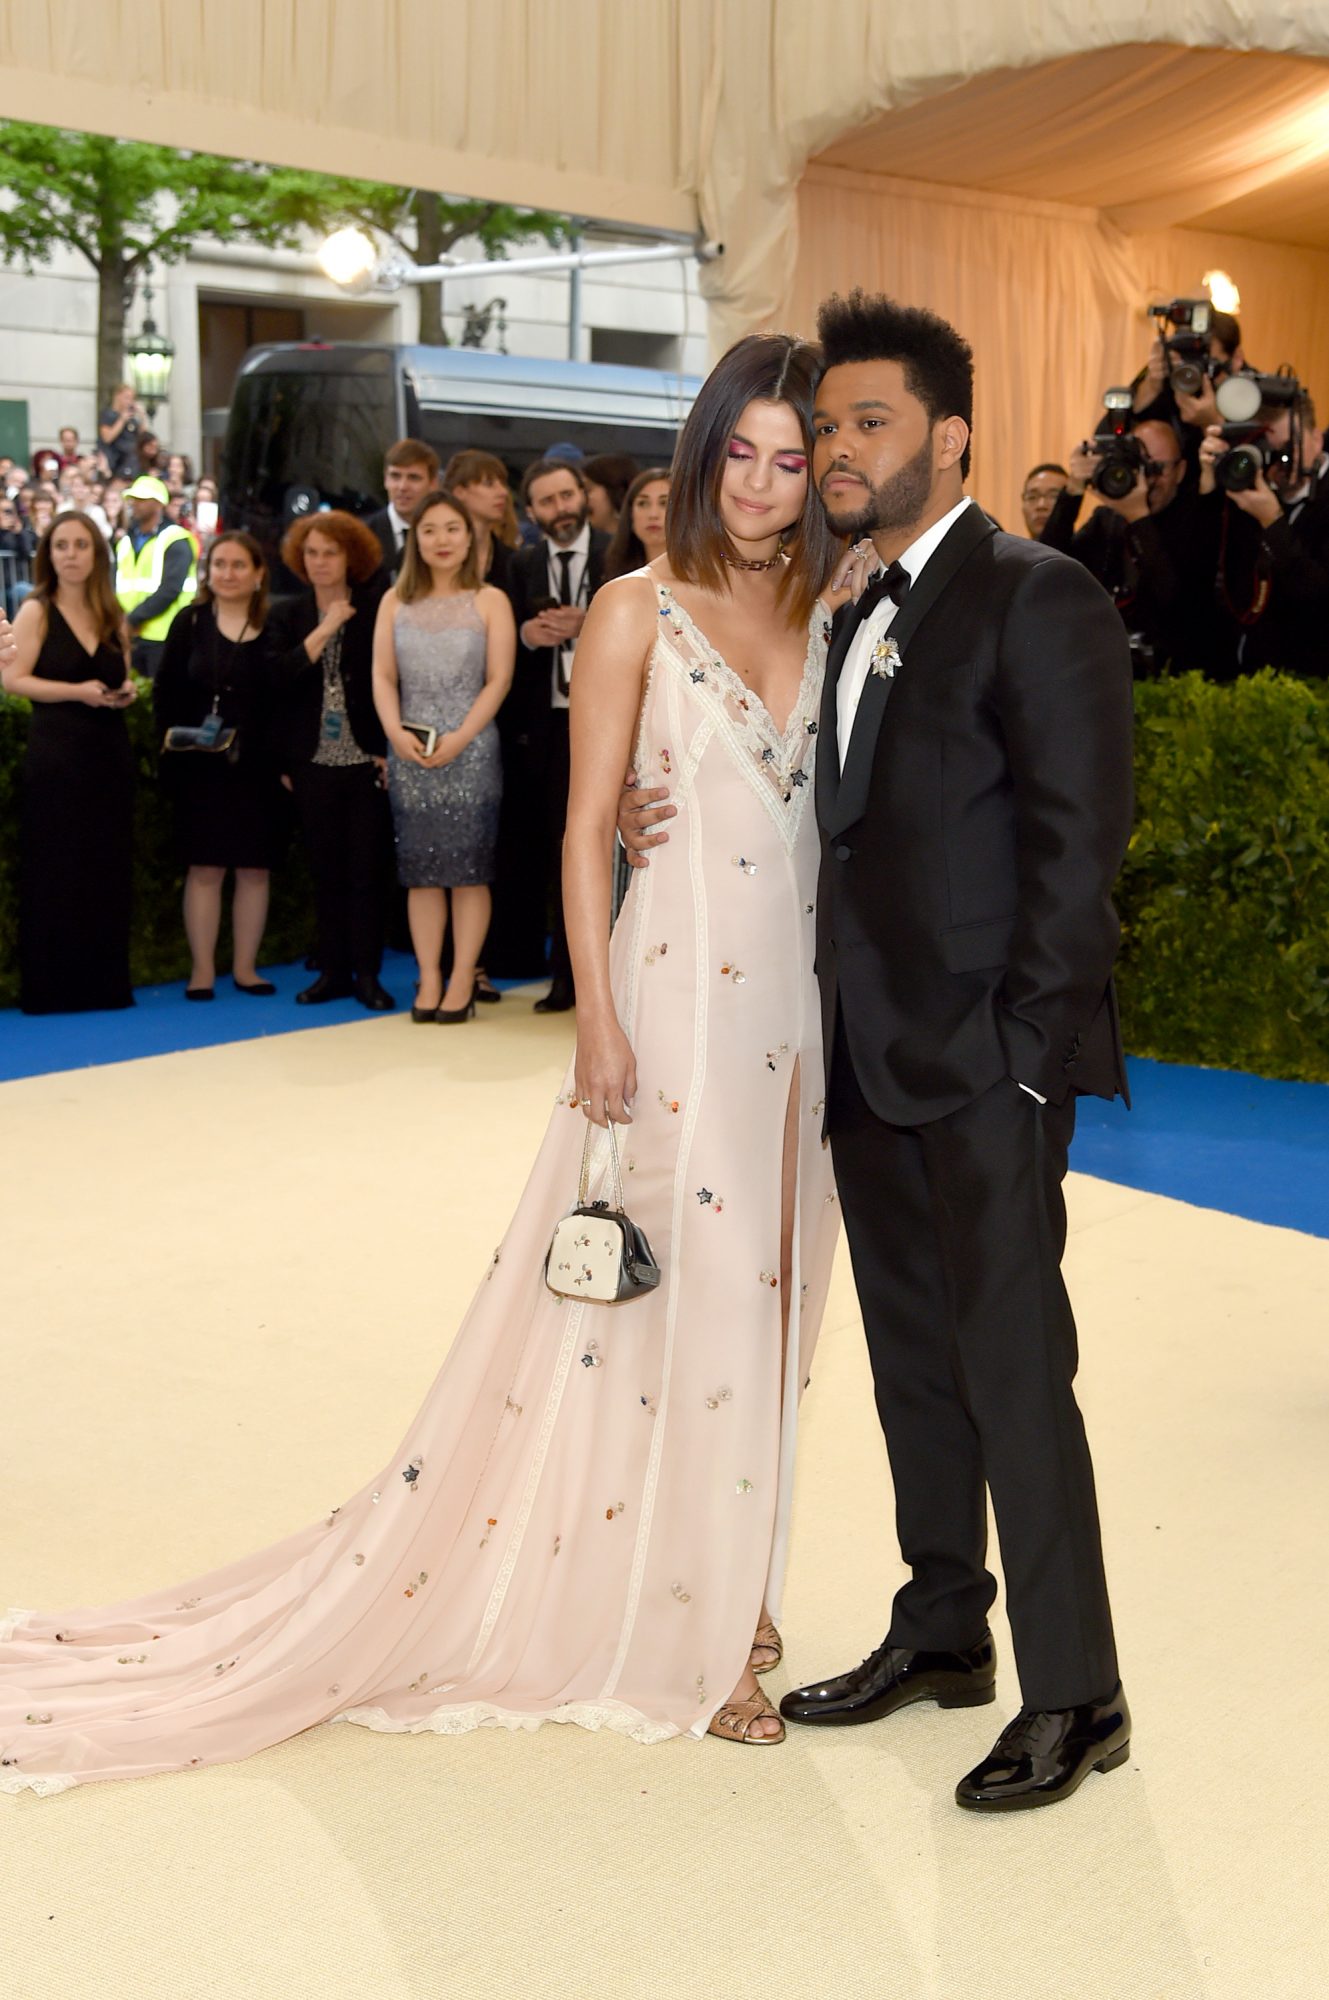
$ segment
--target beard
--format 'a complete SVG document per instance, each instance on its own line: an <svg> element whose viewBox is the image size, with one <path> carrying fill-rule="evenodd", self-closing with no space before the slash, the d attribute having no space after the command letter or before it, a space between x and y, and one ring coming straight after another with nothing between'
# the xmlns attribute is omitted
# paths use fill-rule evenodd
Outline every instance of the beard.
<svg viewBox="0 0 1329 2000"><path fill-rule="evenodd" d="M865 502L857 511L835 512L823 494L829 528L836 535L854 539L877 531L902 529L913 525L923 514L932 491L932 443L930 435L917 452L884 483L875 488L864 482ZM832 467L823 478L832 478L838 468Z"/></svg>
<svg viewBox="0 0 1329 2000"><path fill-rule="evenodd" d="M560 545L566 545L576 539L587 519L587 509L583 506L579 511L562 513L553 518L545 530L551 540Z"/></svg>

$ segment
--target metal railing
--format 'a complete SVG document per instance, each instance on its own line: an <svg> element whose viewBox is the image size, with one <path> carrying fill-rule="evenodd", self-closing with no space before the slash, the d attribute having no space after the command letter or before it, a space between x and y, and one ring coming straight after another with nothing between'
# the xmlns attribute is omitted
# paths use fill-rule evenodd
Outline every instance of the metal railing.
<svg viewBox="0 0 1329 2000"><path fill-rule="evenodd" d="M0 550L0 605L8 617L13 618L19 605L32 588L32 563L30 557L11 551Z"/></svg>

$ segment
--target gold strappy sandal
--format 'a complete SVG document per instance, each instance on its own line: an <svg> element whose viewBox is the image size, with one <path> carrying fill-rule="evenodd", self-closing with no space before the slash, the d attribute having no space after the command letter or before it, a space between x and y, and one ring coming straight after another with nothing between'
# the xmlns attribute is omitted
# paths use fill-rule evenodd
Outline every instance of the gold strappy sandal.
<svg viewBox="0 0 1329 2000"><path fill-rule="evenodd" d="M783 1656L783 1643L780 1633L771 1621L767 1620L757 1628L749 1661L750 1670L757 1675L762 1675L771 1671L780 1664ZM773 1653L774 1657L759 1663L755 1656L760 1651Z"/></svg>
<svg viewBox="0 0 1329 2000"><path fill-rule="evenodd" d="M749 1733L756 1720L768 1717L780 1721L777 1712L759 1689L743 1700L727 1702L719 1708L708 1726L708 1733L727 1741L762 1747L773 1746L784 1741L786 1731L781 1720L778 1735L753 1736Z"/></svg>

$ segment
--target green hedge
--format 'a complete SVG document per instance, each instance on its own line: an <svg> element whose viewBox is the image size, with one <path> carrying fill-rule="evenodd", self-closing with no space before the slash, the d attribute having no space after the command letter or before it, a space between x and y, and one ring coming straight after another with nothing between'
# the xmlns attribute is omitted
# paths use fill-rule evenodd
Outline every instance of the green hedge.
<svg viewBox="0 0 1329 2000"><path fill-rule="evenodd" d="M1168 1060L1246 1069L1273 1076L1329 1080L1329 690L1266 672L1224 687L1191 675L1137 686L1137 824L1118 892L1124 928L1120 983L1125 1038L1131 1051ZM189 970L179 913L181 877L172 857L168 806L156 788L151 703L145 698L127 715L140 766L132 968L135 984L182 978ZM0 1005L16 1000L17 773L25 736L27 703L0 697ZM277 876L264 958L275 963L304 955L311 932L310 883L296 845Z"/></svg>
<svg viewBox="0 0 1329 2000"><path fill-rule="evenodd" d="M131 977L136 986L186 978L190 968L181 915L183 873L174 860L170 806L156 782L157 740L149 686L140 682L140 699L125 715L138 766L134 843L134 929L131 945ZM18 995L17 935L19 776L27 732L28 702L0 694L0 1006L15 1005ZM271 909L261 958L278 964L304 957L313 942L312 889L298 841L293 841L284 865L274 873ZM219 970L229 965L229 926L225 919L219 949Z"/></svg>
<svg viewBox="0 0 1329 2000"><path fill-rule="evenodd" d="M1265 672L1229 685L1212 685L1194 673L1136 687L1137 823L1117 893L1124 929L1120 984L1125 1042L1133 1053L1288 1078L1329 1079L1329 688Z"/></svg>

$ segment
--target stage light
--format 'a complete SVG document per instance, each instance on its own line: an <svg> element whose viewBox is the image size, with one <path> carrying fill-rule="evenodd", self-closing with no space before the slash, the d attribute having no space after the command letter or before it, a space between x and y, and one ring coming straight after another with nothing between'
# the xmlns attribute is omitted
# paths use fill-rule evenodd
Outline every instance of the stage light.
<svg viewBox="0 0 1329 2000"><path fill-rule="evenodd" d="M1239 312L1241 302L1239 289L1233 279L1224 270L1216 269L1204 274L1202 281L1216 309L1228 313Z"/></svg>
<svg viewBox="0 0 1329 2000"><path fill-rule="evenodd" d="M378 254L373 243L364 232L354 227L345 227L333 233L323 244L318 253L318 261L325 274L342 289L362 293L372 285L378 264Z"/></svg>

